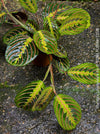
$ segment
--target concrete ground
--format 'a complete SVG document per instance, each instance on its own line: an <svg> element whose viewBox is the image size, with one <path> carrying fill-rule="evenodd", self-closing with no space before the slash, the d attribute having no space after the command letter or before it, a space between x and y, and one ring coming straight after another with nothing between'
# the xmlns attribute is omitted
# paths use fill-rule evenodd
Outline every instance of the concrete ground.
<svg viewBox="0 0 100 134"><path fill-rule="evenodd" d="M40 79L42 80L46 71L47 68L33 66L32 63L24 67L20 67L10 66L5 59L4 53L5 53L6 46L7 45L3 44L2 38L5 32L12 28L12 26L10 25L4 25L0 27L0 134L99 134L100 130L99 126L100 122L99 118L100 118L99 111L96 106L97 104L97 87L94 83L94 85L85 85L71 79L67 74L63 75L58 73L54 67L54 70L55 86L58 93L63 93L72 96L80 105L82 109L82 117L81 121L73 131L64 131L59 125L55 116L53 109L53 101L49 104L45 110L40 112L28 112L16 107L14 102L14 98L18 90L29 83L29 82ZM90 13L91 19L91 26L86 30L80 34L79 35L71 36L63 36L59 39L58 43L63 45L68 53L68 57L70 61L70 65L71 67L77 65L81 63L89 62L96 63L96 29L100 28L100 2L96 3L91 2L87 3L81 2L83 3L79 3L75 2L75 7L80 7L86 10ZM49 76L47 79L47 83L45 84L49 85L50 84L49 80ZM73 4L71 1L69 4Z"/></svg>

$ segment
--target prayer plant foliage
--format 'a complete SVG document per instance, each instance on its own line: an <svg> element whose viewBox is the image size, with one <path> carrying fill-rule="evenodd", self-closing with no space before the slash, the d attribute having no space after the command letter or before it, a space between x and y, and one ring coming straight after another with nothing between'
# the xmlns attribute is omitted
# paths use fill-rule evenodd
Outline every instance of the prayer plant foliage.
<svg viewBox="0 0 100 134"><path fill-rule="evenodd" d="M90 26L90 16L87 11L84 10L79 8L73 8L72 6L68 6L64 3L55 3L53 2L47 5L43 10L42 16L43 16L44 29L40 30L37 25L35 21L36 20L27 20L26 23L22 23L22 21L20 21L13 16L12 15L5 6L3 0L2 1L3 5L6 11L7 12L1 12L0 16L1 18L0 23L7 22L6 18L8 14L9 15L11 16L15 23L16 22L21 25L12 29L5 34L3 39L5 44L7 44L6 52L5 53L5 57L8 63L15 66L24 66L28 64L35 59L38 55L40 51L47 54L47 55L52 54L55 66L61 74L68 72L68 75L73 79L85 84L95 84L97 83L97 79L98 77L98 82L100 82L100 70L95 64L91 63L84 63L74 67L70 68L69 61L66 53L63 47L58 44L57 45L57 41L61 35L73 35L78 34L82 32ZM15 98L15 102L17 106L17 107L22 108L26 110L34 111L38 110L39 111L44 109L50 102L54 97L54 101L53 105L55 114L60 125L64 130L73 130L80 121L81 117L81 109L78 103L71 97L67 95L61 94L57 95L54 84L53 70L52 61L50 64L43 80L34 81L30 83L21 90L19 92L16 96ZM19 1L23 7L27 10L32 13L36 13L37 9L37 5L36 0L19 0ZM46 79L49 73L51 74L51 82L52 86L47 87L44 82Z"/></svg>

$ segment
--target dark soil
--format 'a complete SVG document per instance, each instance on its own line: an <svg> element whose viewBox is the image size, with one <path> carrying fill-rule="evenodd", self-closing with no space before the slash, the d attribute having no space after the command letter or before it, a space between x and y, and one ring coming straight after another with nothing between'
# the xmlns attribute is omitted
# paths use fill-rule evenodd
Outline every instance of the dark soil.
<svg viewBox="0 0 100 134"><path fill-rule="evenodd" d="M14 102L14 98L18 90L19 90L30 82L38 79L42 80L46 71L47 67L37 67L32 65L34 64L31 63L24 67L20 67L10 66L5 59L4 53L5 53L6 46L7 45L3 44L2 38L6 31L7 31L12 28L12 25L8 25L4 24L0 27L0 84L0 134L99 134L100 130L100 125L99 127L100 122L99 118L100 118L99 112L100 112L96 106L97 104L97 87L94 83L94 85L85 85L71 79L67 74L65 75L59 74L55 68L54 69L54 73L55 83L56 89L58 93L63 93L72 96L80 105L82 109L82 117L81 121L77 126L75 130L71 131L64 131L59 125L55 116L53 109L53 100L44 111L38 112L28 112L16 107L15 103ZM58 43L63 45L65 48L68 54L68 59L69 57L71 67L83 63L87 62L96 63L96 29L100 27L100 2L97 3L93 2L86 3L82 2L83 3L73 2L75 3L70 2L69 4L74 4L75 7L80 7L86 10L90 13L91 17L91 26L86 30L80 34L79 35L71 36L63 36L60 38ZM45 84L49 85L50 84L49 80L49 76L47 79L47 83ZM14 3L10 3L8 4L12 4ZM20 8L17 9L20 10Z"/></svg>

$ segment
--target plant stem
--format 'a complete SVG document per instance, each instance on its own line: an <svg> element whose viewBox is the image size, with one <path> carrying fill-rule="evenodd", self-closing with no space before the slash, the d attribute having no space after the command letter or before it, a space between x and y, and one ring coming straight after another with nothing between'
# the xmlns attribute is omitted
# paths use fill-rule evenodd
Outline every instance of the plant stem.
<svg viewBox="0 0 100 134"><path fill-rule="evenodd" d="M5 5L3 0L1 0L2 3L4 8L9 15L14 21L16 24L16 22L22 26L23 28L32 33L33 33L33 32L29 30L28 26L26 26L26 25L22 23L17 19L10 13ZM38 31L35 29L34 27L34 31Z"/></svg>
<svg viewBox="0 0 100 134"><path fill-rule="evenodd" d="M55 94L56 95L57 95L54 84L54 80L53 71L52 63L50 67L51 80L53 90Z"/></svg>
<svg viewBox="0 0 100 134"><path fill-rule="evenodd" d="M44 77L43 82L45 81L50 71L51 77L51 82L53 90L55 95L57 95L54 84L54 80L53 71L52 63L51 62Z"/></svg>
<svg viewBox="0 0 100 134"><path fill-rule="evenodd" d="M51 63L48 68L46 73L45 74L43 81L43 83L46 79L50 71Z"/></svg>

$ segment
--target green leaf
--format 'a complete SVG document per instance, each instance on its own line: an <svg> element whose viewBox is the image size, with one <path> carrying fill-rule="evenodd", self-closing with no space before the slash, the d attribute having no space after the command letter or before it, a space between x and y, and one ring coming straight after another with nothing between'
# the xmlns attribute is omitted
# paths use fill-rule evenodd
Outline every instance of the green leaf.
<svg viewBox="0 0 100 134"><path fill-rule="evenodd" d="M33 13L36 13L37 9L37 7L36 0L19 0L19 1L24 8L29 11Z"/></svg>
<svg viewBox="0 0 100 134"><path fill-rule="evenodd" d="M38 54L38 50L35 45L32 38L26 35L21 36L23 35L19 36L17 38L17 36L11 39L11 41L9 41L9 45L7 47L5 54L6 59L9 64L16 66L24 66L26 65L36 58Z"/></svg>
<svg viewBox="0 0 100 134"><path fill-rule="evenodd" d="M34 34L36 31L37 30L39 30L39 26L36 22L35 20L27 20L26 24L28 28L29 31Z"/></svg>
<svg viewBox="0 0 100 134"><path fill-rule="evenodd" d="M100 82L100 69L95 65L97 64L89 63L84 63L82 64L81 64L77 66L73 67L68 70L68 75L73 79L82 83L87 84L96 84L98 80L99 84Z"/></svg>
<svg viewBox="0 0 100 134"><path fill-rule="evenodd" d="M59 31L61 35L73 35L78 34L82 32L90 26L90 16L88 12L82 9L78 8L74 8L70 9L64 12L57 17L57 21L63 25L60 26L60 30Z"/></svg>
<svg viewBox="0 0 100 134"><path fill-rule="evenodd" d="M47 54L52 54L56 52L57 50L57 42L54 36L49 32L45 30L41 30L36 32L35 33L33 37L35 43L39 50Z"/></svg>
<svg viewBox="0 0 100 134"><path fill-rule="evenodd" d="M66 52L64 47L62 45L58 45L57 52L52 55L54 55L61 58L66 58L67 56L67 52Z"/></svg>
<svg viewBox="0 0 100 134"><path fill-rule="evenodd" d="M58 40L60 35L59 30L59 28L57 24L52 18L48 17L47 16L44 20L44 29L50 31L53 36L54 34L54 37Z"/></svg>
<svg viewBox="0 0 100 134"><path fill-rule="evenodd" d="M67 10L73 7L69 6L66 6L66 2L62 3L61 1L61 3L57 2L59 3L55 2L50 2L48 3L47 4L44 9L42 13L43 18L47 17L47 16L51 18L56 19L58 15Z"/></svg>
<svg viewBox="0 0 100 134"><path fill-rule="evenodd" d="M15 98L15 102L17 106L18 107L22 108L26 110L34 111L39 110L39 111L44 109L50 102L53 99L54 95L52 87L45 87L44 83L42 82L44 81L39 80L38 81L34 81L30 83L26 86L17 94Z"/></svg>
<svg viewBox="0 0 100 134"><path fill-rule="evenodd" d="M15 39L13 38L17 38L18 36L18 38L23 35L28 35L28 33L29 32L25 31L26 30L21 27L17 27L15 28L14 28L10 30L7 32L6 33L3 38L3 42L8 45L10 45L10 43Z"/></svg>
<svg viewBox="0 0 100 134"><path fill-rule="evenodd" d="M7 17L7 13L5 12L0 12L0 25L7 22L8 21Z"/></svg>
<svg viewBox="0 0 100 134"><path fill-rule="evenodd" d="M80 122L81 116L81 109L78 103L71 97L67 95L61 94L57 95L54 99L54 103L53 103L55 115L56 115L58 122L63 129L66 130L70 130L74 129L79 122Z"/></svg>
<svg viewBox="0 0 100 134"><path fill-rule="evenodd" d="M65 58L59 58L55 60L54 59L54 64L56 68L57 68L60 73L62 73L62 74L67 72L69 68L70 64L69 66L69 61L67 57Z"/></svg>

